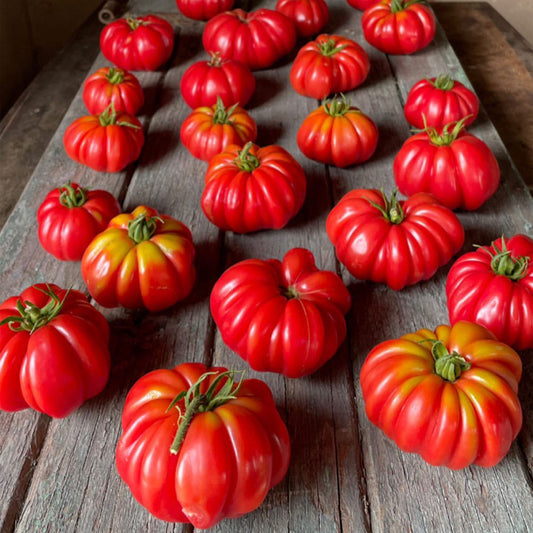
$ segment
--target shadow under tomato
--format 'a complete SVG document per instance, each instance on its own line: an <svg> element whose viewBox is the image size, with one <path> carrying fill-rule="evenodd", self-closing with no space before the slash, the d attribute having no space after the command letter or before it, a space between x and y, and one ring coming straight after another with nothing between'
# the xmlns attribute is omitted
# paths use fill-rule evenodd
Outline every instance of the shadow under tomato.
<svg viewBox="0 0 533 533"><path fill-rule="evenodd" d="M249 103L246 107L249 111L266 104L271 100L283 89L283 85L280 81L276 80L269 76L267 71L255 71L254 75L256 79L256 88Z"/></svg>

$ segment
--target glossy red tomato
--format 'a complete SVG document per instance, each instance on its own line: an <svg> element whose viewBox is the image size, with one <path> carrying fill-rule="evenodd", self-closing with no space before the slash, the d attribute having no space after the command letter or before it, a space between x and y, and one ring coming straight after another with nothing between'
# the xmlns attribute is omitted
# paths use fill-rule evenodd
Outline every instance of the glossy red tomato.
<svg viewBox="0 0 533 533"><path fill-rule="evenodd" d="M137 78L132 74L122 69L113 67L103 67L88 77L85 82L83 88L83 100L87 109L90 114L99 114L104 112L112 102L117 112L124 112L131 115L136 115L141 108L144 102L144 96L142 88Z"/></svg>
<svg viewBox="0 0 533 533"><path fill-rule="evenodd" d="M202 209L209 220L222 229L242 233L247 233L264 229L281 229L295 216L302 206L305 198L307 184L304 172L300 164L284 148L274 145L262 147L249 143L244 148L232 145L211 160L205 176L205 186L201 200Z"/></svg>
<svg viewBox="0 0 533 533"><path fill-rule="evenodd" d="M302 95L317 99L322 99L331 94L350 91L364 82L368 75L370 68L370 64L368 56L362 47L354 41L338 35L321 34L313 41L304 45L299 51L291 67L290 76L291 84L295 91Z"/></svg>
<svg viewBox="0 0 533 533"><path fill-rule="evenodd" d="M376 148L378 139L378 131L376 126L370 118L343 98L337 98L326 102L320 107L308 115L298 130L297 141L299 148L308 158L327 164L343 168L350 165L368 160L373 154Z"/></svg>
<svg viewBox="0 0 533 533"><path fill-rule="evenodd" d="M352 7L359 10L363 11L376 4L380 2L382 0L347 0L347 3Z"/></svg>
<svg viewBox="0 0 533 533"><path fill-rule="evenodd" d="M192 19L206 21L218 14L230 10L233 6L235 0L176 0L177 7L182 14Z"/></svg>
<svg viewBox="0 0 533 533"><path fill-rule="evenodd" d="M66 152L72 159L97 171L116 172L122 170L129 164L139 158L144 142L144 135L141 124L136 117L120 112L115 112L111 107L99 115L90 115L78 118L67 128L64 134L63 141Z"/></svg>
<svg viewBox="0 0 533 533"><path fill-rule="evenodd" d="M159 17L151 15L132 18L120 19L106 25L100 35L100 48L105 58L120 68L127 70L155 70L165 63L171 56L174 44L174 30L170 23Z"/></svg>
<svg viewBox="0 0 533 533"><path fill-rule="evenodd" d="M424 193L415 194L405 201L397 201L394 193L390 202L381 191L373 189L355 189L346 194L329 214L326 225L327 233L335 248L338 259L355 278L388 284L393 290L400 290L405 287L430 278L460 250L464 241L464 230L456 215L432 196Z"/></svg>
<svg viewBox="0 0 533 533"><path fill-rule="evenodd" d="M229 107L235 104L245 107L254 92L256 84L255 77L247 65L235 60L222 60L219 53L212 53L211 61L199 61L194 63L184 72L180 84L180 90L184 100L193 109L200 107L215 105L219 97L225 106Z"/></svg>
<svg viewBox="0 0 533 533"><path fill-rule="evenodd" d="M522 368L520 357L512 348L495 340L494 336L482 326L461 320L452 327L445 325L438 326L434 332L424 329L381 343L370 352L361 369L360 378L368 418L404 451L419 454L428 463L453 469L461 469L473 464L485 467L494 466L506 455L522 424L522 411L517 394Z"/></svg>
<svg viewBox="0 0 533 533"><path fill-rule="evenodd" d="M106 230L98 235L88 246L82 258L81 273L91 295L101 306L108 307L145 308L151 311L158 311L169 307L188 296L196 279L194 266L195 250L189 229L182 223L166 215L161 215L155 210L145 206L139 206L131 213L120 214L111 220Z"/></svg>
<svg viewBox="0 0 533 533"><path fill-rule="evenodd" d="M276 409L271 391L265 383L256 379L244 379L238 384L234 383L234 374L221 367L208 369L200 363L183 363L171 370L162 369L153 371L139 379L128 394L122 415L122 432L116 451L116 463L119 474L129 487L137 501L158 518L172 522L191 522L197 529L210 528L224 518L237 517L254 510L262 503L270 488L279 483L287 472L290 454L290 443L287 429Z"/></svg>
<svg viewBox="0 0 533 533"><path fill-rule="evenodd" d="M439 129L450 123L464 119L464 125L467 126L476 120L479 110L479 100L473 92L458 81L452 79L447 75L440 75L434 78L421 80L413 86L408 95L404 110L404 115L409 123L419 129L424 129L429 126Z"/></svg>
<svg viewBox="0 0 533 533"><path fill-rule="evenodd" d="M424 48L433 40L436 30L436 20L432 9L422 0L384 0L370 7L363 13L362 22L363 33L368 43L383 52L390 54L411 54Z"/></svg>
<svg viewBox="0 0 533 533"><path fill-rule="evenodd" d="M212 314L226 345L258 371L276 372L294 378L305 376L314 372L328 361L336 352L346 336L346 325L344 317L351 305L350 295L339 276L333 272L317 269L312 253L302 248L295 248L287 252L282 262L276 259L263 260L250 259L237 263L224 272L214 286L210 300Z"/></svg>
<svg viewBox="0 0 533 533"><path fill-rule="evenodd" d="M204 49L208 52L219 52L222 59L232 59L240 61L249 66L252 70L268 68L293 49L296 43L296 32L293 22L287 17L278 11L267 9L260 9L246 13L240 8L217 15L206 23L202 38Z"/></svg>
<svg viewBox="0 0 533 533"><path fill-rule="evenodd" d="M48 193L38 210L37 215L39 241L45 250L61 260L72 261L80 260L86 248L95 236L106 228L108 223L112 218L120 213L120 205L112 194L104 190L89 190L81 187L74 182L55 189Z"/></svg>
<svg viewBox="0 0 533 533"><path fill-rule="evenodd" d="M440 135L434 127L408 138L394 160L393 169L395 182L402 193L407 196L420 192L431 193L450 209L458 209L475 210L494 194L498 187L500 179L500 171L498 163L490 148L482 141L462 129L462 121L454 125L445 126Z"/></svg>
<svg viewBox="0 0 533 533"><path fill-rule="evenodd" d="M65 290L53 284L36 284L24 290L20 295L8 298L0 306L0 410L15 411L31 408L55 418L64 418L82 405L86 400L100 393L107 383L110 369L109 338L109 327L104 316L91 305L83 293L76 290Z"/></svg>
<svg viewBox="0 0 533 533"><path fill-rule="evenodd" d="M447 303L451 324L461 320L468 320L484 325L501 341L520 350L533 348L533 240L528 236L519 234L509 239L501 238L493 242L491 246L481 247L460 257L453 265L449 273L446 284Z"/></svg>
<svg viewBox="0 0 533 533"><path fill-rule="evenodd" d="M208 162L216 155L220 153L230 145L242 146L248 142L256 140L257 134L256 123L246 111L241 107L234 105L227 110L221 100L219 98L218 103L211 107L201 107L194 110L183 122L180 131L181 141L193 156Z"/></svg>
<svg viewBox="0 0 533 533"><path fill-rule="evenodd" d="M295 26L298 35L302 37L310 37L317 34L327 23L329 16L329 10L325 0L278 0L276 6L276 10L282 13L292 20Z"/></svg>

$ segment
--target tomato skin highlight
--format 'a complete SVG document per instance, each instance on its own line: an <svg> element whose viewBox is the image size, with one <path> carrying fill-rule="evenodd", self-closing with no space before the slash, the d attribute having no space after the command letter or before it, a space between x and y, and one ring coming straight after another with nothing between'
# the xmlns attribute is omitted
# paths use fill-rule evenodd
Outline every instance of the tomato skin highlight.
<svg viewBox="0 0 533 533"><path fill-rule="evenodd" d="M517 393L522 371L522 364L519 356L512 348L495 340L494 336L484 327L471 322L459 321L454 326L440 325L434 332L425 329L380 343L368 355L361 369L360 378L367 417L404 451L419 454L428 463L453 469L462 469L474 464L485 467L493 467L506 455L522 424L522 412ZM450 381L436 373L435 357L432 352L432 344L437 340L449 353L458 355L466 366L457 379Z"/></svg>
<svg viewBox="0 0 533 533"><path fill-rule="evenodd" d="M209 370L201 363L183 363L171 370L162 369L153 371L139 379L127 395L122 416L122 433L116 449L116 463L119 474L129 487L137 501L158 518L172 522L189 522L199 528L212 527L222 519L237 517L254 510L261 504L270 488L280 482L287 472L290 454L290 443L287 429L277 411L271 391L265 383L256 379L245 379L233 393L234 398L215 408L195 415L176 454L170 451L180 423L180 410L186 412L184 401L169 409L169 405L182 392L186 392ZM227 369L220 367L212 367L209 376L199 386L198 393L205 394L213 382Z"/></svg>
<svg viewBox="0 0 533 533"><path fill-rule="evenodd" d="M341 280L334 272L320 270L316 267L313 255L308 250L296 248L287 252L282 261L271 259L267 260L249 259L236 264L226 270L213 287L210 299L211 312L225 343L256 370L275 372L294 378L311 374L326 363L336 352L346 337L346 325L344 317L351 305L351 296Z"/></svg>

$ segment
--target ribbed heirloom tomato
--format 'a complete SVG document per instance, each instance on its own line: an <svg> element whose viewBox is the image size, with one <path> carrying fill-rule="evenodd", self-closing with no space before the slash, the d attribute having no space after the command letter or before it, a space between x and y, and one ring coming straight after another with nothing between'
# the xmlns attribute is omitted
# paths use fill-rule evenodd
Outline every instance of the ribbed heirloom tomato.
<svg viewBox="0 0 533 533"><path fill-rule="evenodd" d="M144 70L153 71L165 63L171 56L174 44L174 30L170 23L159 17L151 15L132 17L117 20L106 25L100 35L100 47L104 57L115 65L126 70Z"/></svg>
<svg viewBox="0 0 533 533"><path fill-rule="evenodd" d="M293 23L288 17L277 11L265 8L249 12L239 9L222 13L209 20L205 26L202 37L204 49L208 52L219 52L221 58L238 60L250 67L252 70L268 68L293 49L296 43L296 31Z"/></svg>
<svg viewBox="0 0 533 533"><path fill-rule="evenodd" d="M438 131L434 128L428 128L423 132L414 135L406 141L396 156L393 166L394 178L400 192L407 196L420 192L431 193L450 209L476 210L494 194L498 187L500 179L500 171L498 163L490 148L481 140L465 131L463 131L464 120L455 124L451 124Z"/></svg>
<svg viewBox="0 0 533 533"><path fill-rule="evenodd" d="M132 74L122 69L114 67L103 67L88 77L84 83L83 90L83 101L89 113L94 115L104 112L112 102L116 112L124 112L131 115L136 115L141 108L144 102L144 96L142 88L137 78Z"/></svg>
<svg viewBox="0 0 533 533"><path fill-rule="evenodd" d="M234 373L221 367L208 369L200 363L183 363L171 370L162 369L153 371L141 378L128 393L122 415L122 432L116 451L116 463L119 474L129 487L137 501L160 519L173 522L189 522L200 529L212 527L224 518L234 518L254 510L262 503L270 488L279 483L287 472L290 454L290 443L287 429L276 409L271 391L265 383L256 379L248 379L235 383Z"/></svg>
<svg viewBox="0 0 533 533"><path fill-rule="evenodd" d="M381 343L370 352L361 369L360 380L368 418L404 451L419 454L428 463L453 469L461 469L473 464L485 467L494 466L506 455L522 424L522 411L517 394L522 368L520 357L511 347L499 342L485 327L461 320L453 326L439 325L434 332L424 329Z"/></svg>
<svg viewBox="0 0 533 533"><path fill-rule="evenodd" d="M219 98L217 103L211 107L200 107L194 110L184 121L180 129L180 135L182 143L194 157L209 162L213 157L221 152L230 145L236 145L241 146L257 138L257 128L255 122L245 109L235 104L227 110Z"/></svg>
<svg viewBox="0 0 533 533"><path fill-rule="evenodd" d="M254 92L256 84L255 78L248 66L238 61L230 59L222 60L219 53L213 52L209 61L197 61L187 68L182 77L180 84L180 90L184 100L193 109L200 107L215 105L219 97L225 106L229 107L235 104L245 107Z"/></svg>
<svg viewBox="0 0 533 533"><path fill-rule="evenodd" d="M0 410L15 411L31 408L55 418L66 417L89 399L100 393L107 383L110 369L109 338L109 326L103 315L91 305L84 294L76 290L66 290L52 284L41 283L28 287L18 296L10 297L0 305Z"/></svg>
<svg viewBox="0 0 533 533"><path fill-rule="evenodd" d="M276 4L276 10L282 13L292 20L296 28L297 34L302 37L310 37L317 34L327 23L329 16L329 10L325 0L278 0Z"/></svg>
<svg viewBox="0 0 533 533"><path fill-rule="evenodd" d="M484 325L501 341L520 350L533 348L533 240L525 235L518 234L508 239L502 237L489 246L479 247L477 251L468 253L462 256L455 262L450 270L446 283L447 303L451 324L461 320L469 320Z"/></svg>
<svg viewBox="0 0 533 533"><path fill-rule="evenodd" d="M232 8L235 0L176 0L177 7L182 14L194 20L208 20L218 14L226 11Z"/></svg>
<svg viewBox="0 0 533 533"><path fill-rule="evenodd" d="M397 201L395 193L389 201L382 192L374 189L356 189L347 193L331 211L326 222L326 228L339 260L353 276L359 279L385 283L394 290L400 290L405 287L430 278L460 250L464 241L464 230L456 215L431 195L423 193L416 194L404 201Z"/></svg>
<svg viewBox="0 0 533 533"><path fill-rule="evenodd" d="M379 50L389 54L411 54L424 48L433 40L436 30L436 20L432 9L422 0L383 0L368 8L363 14L362 21L363 32L367 42Z"/></svg>
<svg viewBox="0 0 533 533"><path fill-rule="evenodd" d="M104 112L98 115L89 115L76 119L65 131L63 141L66 153L75 161L88 166L96 171L115 172L121 171L129 164L139 158L144 142L144 135L141 124L137 118L122 112L116 112L111 104Z"/></svg>
<svg viewBox="0 0 533 533"><path fill-rule="evenodd" d="M300 164L282 147L275 145L260 147L248 142L244 148L231 144L224 152L217 155L211 160L205 176L205 186L201 200L202 210L209 220L222 229L242 233L247 233L264 229L281 229L297 214L304 202L307 185L305 174Z"/></svg>
<svg viewBox="0 0 533 533"><path fill-rule="evenodd" d="M195 270L194 266L195 250L190 231L184 224L149 207L139 206L130 213L120 214L111 220L106 230L96 236L87 248L82 258L81 273L91 295L101 306L108 307L145 308L151 311L157 311L167 308L186 297L192 289L195 279Z"/></svg>
<svg viewBox="0 0 533 533"><path fill-rule="evenodd" d="M439 129L453 122L457 122L464 119L463 125L467 126L476 120L479 110L479 100L473 92L458 81L451 79L449 75L441 75L432 78L420 80L411 89L408 95L404 109L404 114L407 121L416 128L423 129L427 127L433 127Z"/></svg>
<svg viewBox="0 0 533 533"><path fill-rule="evenodd" d="M359 10L363 11L376 4L380 2L382 0L347 0L347 3L352 7Z"/></svg>
<svg viewBox="0 0 533 533"><path fill-rule="evenodd" d="M75 183L70 183L64 186L54 189L48 193L38 210L37 215L39 241L45 250L61 260L72 261L80 260L86 248L95 236L106 228L108 223L112 218L120 213L120 206L114 196L105 190L90 190L81 187Z"/></svg>
<svg viewBox="0 0 533 533"><path fill-rule="evenodd" d="M320 107L308 115L300 127L297 134L297 143L300 150L309 158L327 164L343 168L350 165L368 160L373 154L376 148L378 140L378 131L376 125L370 118L357 108L352 106L345 98L336 98L327 101Z"/></svg>
<svg viewBox="0 0 533 533"><path fill-rule="evenodd" d="M349 91L363 83L367 77L370 69L370 64L368 56L363 48L356 42L339 35L321 34L313 41L304 45L299 51L293 63L290 73L290 82L295 91L301 95L318 99L322 99L331 94Z"/></svg>
<svg viewBox="0 0 533 533"><path fill-rule="evenodd" d="M339 276L333 272L320 270L316 267L313 255L308 250L296 248L287 252L282 262L276 259L263 260L250 259L237 263L224 272L214 286L210 299L211 311L225 343L256 370L275 372L294 378L311 374L323 365L335 354L346 335L346 326L344 315L348 312L351 302L350 295Z"/></svg>

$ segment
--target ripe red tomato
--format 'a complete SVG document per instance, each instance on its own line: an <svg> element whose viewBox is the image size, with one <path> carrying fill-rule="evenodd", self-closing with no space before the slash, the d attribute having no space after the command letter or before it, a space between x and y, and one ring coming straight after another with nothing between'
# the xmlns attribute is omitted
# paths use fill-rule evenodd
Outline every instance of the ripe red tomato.
<svg viewBox="0 0 533 533"><path fill-rule="evenodd" d="M500 179L500 171L498 163L490 148L481 140L463 130L463 122L459 121L450 132L451 125L445 126L440 134L434 128L430 128L407 139L394 160L393 169L395 181L400 191L407 196L420 192L431 193L450 209L458 209L475 210L494 194L498 187Z"/></svg>
<svg viewBox="0 0 533 533"><path fill-rule="evenodd" d="M66 152L72 159L97 171L116 172L122 170L129 164L139 158L144 142L144 136L141 123L136 117L120 112L115 112L112 106L99 115L90 115L78 118L67 128L64 134L63 141Z"/></svg>
<svg viewBox="0 0 533 533"><path fill-rule="evenodd" d="M249 66L252 70L268 68L293 49L296 43L296 32L293 22L287 17L278 11L267 9L260 9L246 13L240 8L217 15L206 23L202 38L203 46L207 52L219 52L222 59L232 59L240 61Z"/></svg>
<svg viewBox="0 0 533 533"><path fill-rule="evenodd" d="M76 290L66 290L52 284L36 284L26 289L18 296L10 297L0 305L0 410L15 411L31 408L55 418L64 418L82 405L86 400L100 393L107 383L110 369L109 338L109 326L103 315L91 305L83 293Z"/></svg>
<svg viewBox="0 0 533 533"><path fill-rule="evenodd" d="M317 99L322 99L333 93L340 93L352 90L364 82L368 75L370 68L370 64L368 56L362 47L354 41L338 35L321 34L313 41L307 43L299 51L291 67L290 76L291 84L295 91L302 95Z"/></svg>
<svg viewBox="0 0 533 533"><path fill-rule="evenodd" d="M189 522L199 529L210 528L224 518L237 517L254 510L262 503L270 488L279 483L287 472L290 455L290 444L288 432L276 408L271 391L265 383L256 379L246 379L235 385L234 374L221 367L209 369L199 363L183 363L171 370L161 369L153 371L139 379L128 394L122 415L122 432L116 451L116 463L119 474L128 486L136 500L158 518L172 522Z"/></svg>
<svg viewBox="0 0 533 533"><path fill-rule="evenodd" d="M461 320L453 326L439 325L434 332L424 329L381 343L370 352L361 369L360 378L368 418L403 450L421 455L424 460L433 465L461 469L473 464L485 467L494 466L506 455L522 424L522 412L517 392L522 370L521 359L512 348L495 340L494 336L482 326Z"/></svg>
<svg viewBox="0 0 533 533"><path fill-rule="evenodd" d="M301 166L284 148L274 145L260 147L248 142L243 148L232 144L223 152L213 157L206 172L204 189L201 200L202 209L209 220L222 229L242 233L247 233L264 229L281 229L293 218L303 205L307 186L305 174Z"/></svg>
<svg viewBox="0 0 533 533"><path fill-rule="evenodd" d="M165 63L171 56L174 44L174 30L170 23L159 17L152 15L148 15L135 18L120 19L106 25L100 35L100 48L105 58L120 68L127 70L155 70Z"/></svg>
<svg viewBox="0 0 533 533"><path fill-rule="evenodd" d="M100 305L107 307L146 308L150 311L158 311L167 308L186 297L192 289L195 279L194 257L195 251L190 231L184 224L168 216L158 214L156 210L145 206L139 206L131 213L120 214L111 220L106 230L96 236L87 248L82 258L81 273L91 295Z"/></svg>
<svg viewBox="0 0 533 533"><path fill-rule="evenodd" d="M199 61L194 63L184 72L180 84L180 90L184 100L192 108L215 105L219 97L227 108L237 103L243 108L248 103L255 89L256 82L253 74L247 65L235 60L222 60L219 53L212 53L211 61Z"/></svg>
<svg viewBox="0 0 533 533"><path fill-rule="evenodd" d="M221 100L211 107L201 107L194 110L183 122L180 131L181 141L193 156L204 161L208 161L232 144L242 146L248 142L256 140L257 134L256 123L246 111L241 107L234 105L227 110Z"/></svg>
<svg viewBox="0 0 533 533"><path fill-rule="evenodd" d="M368 160L373 154L376 148L378 139L378 131L374 122L357 108L352 106L345 98L338 98L326 101L323 105L308 115L298 130L297 141L299 148L308 158L327 164L343 168L350 165Z"/></svg>
<svg viewBox="0 0 533 533"><path fill-rule="evenodd" d="M287 252L282 262L276 259L263 260L250 259L237 263L224 272L214 286L210 300L212 315L226 345L246 361L254 370L276 372L292 378L309 375L325 364L337 351L346 337L346 325L344 317L351 305L350 295L339 276L333 272L317 269L312 253L302 248L295 248Z"/></svg>
<svg viewBox="0 0 533 533"><path fill-rule="evenodd" d="M533 240L525 235L518 234L509 239L501 238L486 247L479 247L477 251L468 253L460 257L453 265L449 273L446 284L447 303L451 324L461 320L468 320L481 324L489 329L499 340L520 350L533 348Z"/></svg>
<svg viewBox="0 0 533 533"><path fill-rule="evenodd" d="M40 243L46 251L61 260L74 261L80 260L87 246L97 234L104 230L111 219L120 213L120 205L112 194L104 190L89 190L81 187L76 183L71 183L50 191L40 206L37 213L37 220L39 227L38 234Z"/></svg>
<svg viewBox="0 0 533 533"><path fill-rule="evenodd" d="M408 122L417 128L422 129L429 127L441 128L448 124L464 119L464 125L467 126L476 120L479 110L479 100L473 92L458 81L452 79L447 75L440 75L434 78L421 80L414 85L408 95L404 110L404 114Z"/></svg>
<svg viewBox="0 0 533 533"><path fill-rule="evenodd" d="M433 40L436 30L436 20L432 9L421 0L384 0L366 9L362 17L362 26L364 35L367 42L379 50L389 54L411 54L424 48Z"/></svg>
<svg viewBox="0 0 533 533"><path fill-rule="evenodd" d="M218 14L230 10L233 6L235 0L176 0L176 4L179 11L185 16L195 20L201 20L203 21L208 20Z"/></svg>
<svg viewBox="0 0 533 533"><path fill-rule="evenodd" d="M292 20L295 26L298 35L302 37L310 37L317 34L328 22L329 14L328 6L324 0L278 0L276 6L276 10L282 13Z"/></svg>
<svg viewBox="0 0 533 533"><path fill-rule="evenodd" d="M87 109L90 114L99 114L104 112L112 102L117 112L123 112L135 116L141 108L144 102L144 96L142 88L137 78L132 74L122 69L113 67L103 67L88 77L85 82L83 88L83 100Z"/></svg>
<svg viewBox="0 0 533 533"><path fill-rule="evenodd" d="M363 11L376 4L380 2L382 0L347 0L348 4L352 7L359 10Z"/></svg>
<svg viewBox="0 0 533 533"><path fill-rule="evenodd" d="M439 267L447 263L462 247L464 240L464 230L456 215L431 195L423 193L415 194L405 201L397 201L394 193L390 202L381 191L373 189L355 189L346 194L329 214L326 224L327 233L335 248L338 259L355 278L388 284L393 290L400 290L406 286L431 278Z"/></svg>

